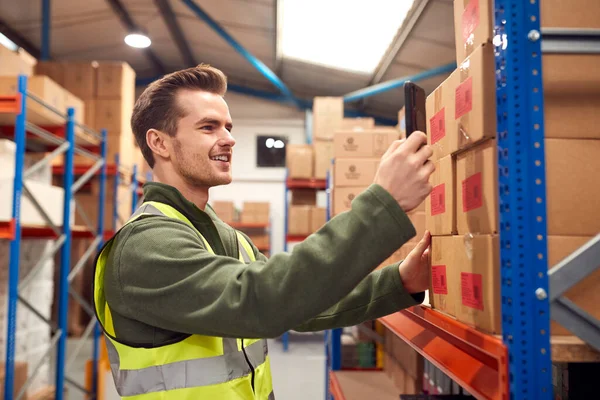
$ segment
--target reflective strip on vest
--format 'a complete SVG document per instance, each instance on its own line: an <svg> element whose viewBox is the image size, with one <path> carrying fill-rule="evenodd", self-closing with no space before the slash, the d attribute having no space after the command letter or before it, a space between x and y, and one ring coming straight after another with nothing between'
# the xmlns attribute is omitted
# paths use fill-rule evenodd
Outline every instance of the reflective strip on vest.
<svg viewBox="0 0 600 400"><path fill-rule="evenodd" d="M246 360L243 352L237 349L236 339L223 338L223 345L224 354L220 356L202 358L176 362L134 370L120 370L120 360L118 352L111 340L106 340L108 354L112 372L119 395L125 397L148 393L212 385L226 382L243 377L251 373L251 369ZM266 340L260 340L244 348L253 366L260 365L266 361L267 353Z"/></svg>

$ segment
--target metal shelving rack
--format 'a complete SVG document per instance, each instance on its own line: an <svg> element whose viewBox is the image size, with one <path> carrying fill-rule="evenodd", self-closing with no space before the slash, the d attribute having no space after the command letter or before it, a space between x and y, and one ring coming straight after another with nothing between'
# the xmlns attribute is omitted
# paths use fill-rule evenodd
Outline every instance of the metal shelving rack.
<svg viewBox="0 0 600 400"><path fill-rule="evenodd" d="M288 234L289 227L288 220L289 211L290 191L293 189L302 189L323 190L327 189L327 179L297 179L289 178L287 171L286 172L285 180L284 203L284 251L288 252L288 244L294 242L301 242L309 235L292 235ZM283 350L287 352L289 345L289 332L285 332L282 336Z"/></svg>
<svg viewBox="0 0 600 400"><path fill-rule="evenodd" d="M0 239L10 240L8 301L7 318L6 372L4 386L5 400L12 400L14 391L15 342L17 303L21 303L43 321L56 330L48 348L39 365L33 367L23 388L14 398L21 398L41 365L50 355L53 348L57 346L55 388L63 388L65 382L85 393L90 398L96 397L100 331L92 307L70 285L77 274L81 272L87 262L115 232L117 223L117 187L121 184L120 174L125 171L120 167L117 155L115 164L106 164L107 144L107 132L103 129L100 134L75 122L73 109L68 109L66 115L47 105L40 99L27 92L27 76L19 76L16 96L0 96L0 112L17 115L13 133L16 146L12 220L0 222ZM65 375L81 349L82 345L66 360L67 319L69 294L75 299L92 318L81 338L81 344L93 334L92 365L92 378L90 384L78 383ZM46 260L54 256L60 249L58 300L58 323L54 324L42 315L19 294L40 270ZM29 193L25 179L27 174L45 166L60 155L65 157L64 165L52 167L53 175L63 176L64 201L62 226L55 226L44 211L44 206ZM90 221L75 200L75 193L94 177L99 180L98 219L95 229L90 222L84 226L71 226L72 203L84 221ZM22 238L35 239L55 239L54 247L43 255L26 278L19 282L20 257L21 242ZM27 102L29 98L67 120L64 126L39 127L27 121ZM26 141L31 138L39 138L49 145L50 154L25 171L23 170ZM23 195L27 196L47 222L45 226L22 225L20 217L20 204ZM112 226L107 230L104 226L104 208L106 196L106 182L108 176L114 176L113 211ZM71 239L93 239L84 254L71 270ZM130 186L132 193L132 212L136 209L140 192L136 166L134 166ZM74 153L88 157L94 161L93 165L74 165ZM63 390L56 390L55 398L61 400L64 395ZM85 140L89 143L80 143L80 139ZM8 127L2 127L4 134Z"/></svg>
<svg viewBox="0 0 600 400"><path fill-rule="evenodd" d="M19 301L39 318L55 329L50 345L39 365L34 367L20 393L16 394L17 399L21 398L41 365L50 355L53 348L57 346L55 387L60 389L56 391L56 399L62 400L64 383L67 382L89 394L95 393L95 388L89 391L66 376L66 367L70 366L76 354L66 361L67 316L69 293L77 300L81 300L81 296L71 289L70 283L81 270L87 260L103 242L103 208L105 193L106 169L105 157L106 153L106 130L100 135L83 126L77 128L100 143L100 157L78 146L76 139L76 125L74 118L74 109L69 108L66 115L51 107L27 91L27 76L18 76L18 93L14 96L6 96L2 98L2 112L16 114L14 134L16 146L12 220L6 227L3 237L10 239L8 302L7 318L6 375L4 385L5 399L12 400L14 391L15 342L17 305ZM43 206L29 192L25 179L28 173L48 165L55 158L65 154L63 185L64 195L62 226L55 226L44 210ZM19 293L41 268L46 260L60 250L58 300L58 322L56 326L21 297ZM71 227L71 207L74 194L96 173L100 174L99 216L97 230L92 227ZM51 251L46 252L28 276L19 284L20 253L21 241L23 237L55 239L55 243ZM27 121L27 99L38 103L66 120L62 137ZM23 171L26 142L27 136L36 136L56 146L53 151L27 171ZM30 227L21 225L20 212L21 199L23 195L27 196L47 222L47 227ZM70 271L71 259L71 240L76 237L94 239L74 268ZM73 162L75 153L92 158L96 162L75 182ZM92 320L84 332L86 338L94 331L94 360L97 360L97 330L95 320Z"/></svg>
<svg viewBox="0 0 600 400"><path fill-rule="evenodd" d="M600 253L600 234L548 272L547 265L545 163L544 138L544 113L542 75L542 51L549 53L600 53L600 30L540 30L539 1L494 0L498 141L498 156L502 317L502 337L488 335L424 306L418 306L380 319L382 323L477 399L553 399L550 329L550 317L564 325L595 349L600 350L600 323L564 297L563 293L596 269ZM335 376L329 374L340 367L339 337L329 331L327 339L328 371L326 400L331 400L330 392L339 393Z"/></svg>

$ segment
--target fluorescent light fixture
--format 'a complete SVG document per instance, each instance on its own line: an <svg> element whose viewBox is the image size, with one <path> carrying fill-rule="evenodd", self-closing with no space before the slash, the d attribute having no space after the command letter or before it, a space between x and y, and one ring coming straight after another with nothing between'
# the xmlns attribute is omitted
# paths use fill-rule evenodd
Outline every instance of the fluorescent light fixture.
<svg viewBox="0 0 600 400"><path fill-rule="evenodd" d="M395 36L412 6L414 0L372 0L368 2L361 0L284 0L282 22L282 52L284 57L365 74L373 73Z"/></svg>
<svg viewBox="0 0 600 400"><path fill-rule="evenodd" d="M12 51L17 51L19 47L11 40L7 37L4 34L0 33L0 44Z"/></svg>
<svg viewBox="0 0 600 400"><path fill-rule="evenodd" d="M150 46L151 45L151 41L149 37L142 33L131 33L126 36L124 40L126 44L132 47L137 48L146 48Z"/></svg>
<svg viewBox="0 0 600 400"><path fill-rule="evenodd" d="M265 143L267 148L269 148L269 149L274 147L275 145L275 140L272 138L268 138Z"/></svg>
<svg viewBox="0 0 600 400"><path fill-rule="evenodd" d="M278 149L284 148L285 145L283 141L281 140L276 140L274 144L274 146L277 150Z"/></svg>

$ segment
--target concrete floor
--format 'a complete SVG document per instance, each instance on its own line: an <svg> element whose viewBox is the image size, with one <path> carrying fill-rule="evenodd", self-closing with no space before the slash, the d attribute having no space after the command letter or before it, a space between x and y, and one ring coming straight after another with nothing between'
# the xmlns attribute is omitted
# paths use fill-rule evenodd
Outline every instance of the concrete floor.
<svg viewBox="0 0 600 400"><path fill-rule="evenodd" d="M305 334L291 333L288 352L284 354L280 340L269 340L269 352L271 359L273 383L277 400L319 400L325 397L325 359L323 339L323 334ZM91 357L92 345L90 340L89 346L84 345L71 370L66 372L68 376L77 382L84 382L84 370L85 362ZM69 385L69 400L84 400L86 396L75 388ZM71 338L68 342L67 351L70 356L80 341ZM114 391L112 396L106 400L119 400Z"/></svg>

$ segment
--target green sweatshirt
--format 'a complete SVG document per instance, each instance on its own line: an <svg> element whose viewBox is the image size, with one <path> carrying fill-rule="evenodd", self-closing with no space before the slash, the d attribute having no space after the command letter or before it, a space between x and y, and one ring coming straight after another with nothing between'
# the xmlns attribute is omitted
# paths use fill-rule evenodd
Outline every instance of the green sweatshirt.
<svg viewBox="0 0 600 400"><path fill-rule="evenodd" d="M204 212L188 201L172 186L149 182L144 188L145 200L169 204L184 214L203 235L217 255L209 254L195 231L183 222L160 216L143 217L127 225L119 231L108 254L104 283L106 298L112 313L116 336L126 343L154 346L170 343L190 334L244 338L274 338L289 330L316 331L354 325L395 312L423 301L424 293L411 296L403 287L396 264L371 272L383 261L415 235L415 230L408 218L388 192L378 185L373 185L353 201L352 210L335 217L317 232L295 247L291 253L274 254L269 260L253 246L257 261L246 265L239 261L235 231L219 219L209 206Z"/></svg>

